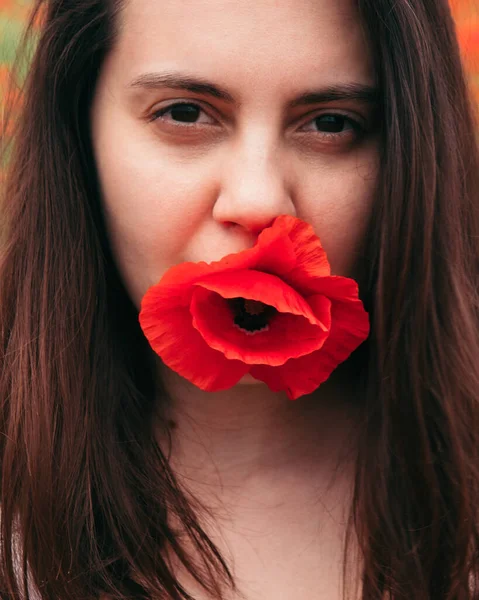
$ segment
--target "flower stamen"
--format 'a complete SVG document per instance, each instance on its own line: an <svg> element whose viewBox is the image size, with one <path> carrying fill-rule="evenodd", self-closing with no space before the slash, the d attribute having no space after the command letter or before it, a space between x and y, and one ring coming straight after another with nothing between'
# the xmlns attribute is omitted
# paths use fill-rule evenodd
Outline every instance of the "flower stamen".
<svg viewBox="0 0 479 600"><path fill-rule="evenodd" d="M266 306L265 304L259 301L248 299L244 299L244 309L248 314L253 315L258 315L262 314L265 310Z"/></svg>
<svg viewBox="0 0 479 600"><path fill-rule="evenodd" d="M229 300L230 307L232 308L235 326L248 335L249 335L269 330L269 322L272 316L277 312L275 308L260 301L238 297Z"/></svg>

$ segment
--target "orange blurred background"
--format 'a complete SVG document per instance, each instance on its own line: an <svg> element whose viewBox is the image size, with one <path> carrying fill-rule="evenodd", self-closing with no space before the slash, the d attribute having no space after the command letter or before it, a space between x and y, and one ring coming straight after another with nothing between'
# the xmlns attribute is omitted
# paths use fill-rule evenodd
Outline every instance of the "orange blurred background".
<svg viewBox="0 0 479 600"><path fill-rule="evenodd" d="M456 20L459 40L462 50L465 65L470 76L475 97L479 104L479 0L449 0Z"/></svg>

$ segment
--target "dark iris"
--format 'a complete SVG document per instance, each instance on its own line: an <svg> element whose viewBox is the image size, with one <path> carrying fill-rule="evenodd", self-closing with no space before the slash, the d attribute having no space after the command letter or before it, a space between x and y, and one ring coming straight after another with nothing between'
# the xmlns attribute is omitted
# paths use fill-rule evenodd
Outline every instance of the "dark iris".
<svg viewBox="0 0 479 600"><path fill-rule="evenodd" d="M239 297L228 300L234 315L234 323L241 328L247 331L253 332L262 329L267 326L271 318L271 316L277 312L274 307L264 304L263 307L262 312L258 314L253 314L247 310L244 298Z"/></svg>
<svg viewBox="0 0 479 600"><path fill-rule="evenodd" d="M173 119L182 121L187 122L195 122L198 118L200 112L200 108L194 105L184 103L176 105L169 109L169 113L170 112Z"/></svg>
<svg viewBox="0 0 479 600"><path fill-rule="evenodd" d="M317 127L322 131L325 132L341 133L345 126L347 119L339 115L322 115L315 119Z"/></svg>

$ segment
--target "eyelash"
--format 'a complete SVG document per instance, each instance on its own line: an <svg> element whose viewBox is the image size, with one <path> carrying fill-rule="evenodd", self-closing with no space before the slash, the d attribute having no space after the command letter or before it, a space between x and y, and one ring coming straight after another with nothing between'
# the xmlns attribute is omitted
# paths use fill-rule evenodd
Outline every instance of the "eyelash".
<svg viewBox="0 0 479 600"><path fill-rule="evenodd" d="M341 113L327 112L316 116L306 123L310 123L321 117L339 117L345 120L350 125L356 136L361 136L365 134L365 129L363 125L356 120L348 116ZM202 106L194 102L176 102L154 112L149 122L153 122L159 120L170 111L175 108L183 105L192 106L207 114L208 114L203 108ZM327 139L336 141L349 133L350 129L342 132L320 132L322 131L306 132L307 133L313 133ZM199 125L196 123L179 123L173 121L169 123L174 127L183 128L194 128Z"/></svg>

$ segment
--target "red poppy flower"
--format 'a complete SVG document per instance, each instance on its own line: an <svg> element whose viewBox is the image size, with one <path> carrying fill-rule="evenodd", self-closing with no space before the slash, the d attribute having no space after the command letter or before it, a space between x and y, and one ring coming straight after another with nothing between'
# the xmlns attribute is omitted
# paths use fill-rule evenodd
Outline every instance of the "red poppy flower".
<svg viewBox="0 0 479 600"><path fill-rule="evenodd" d="M369 318L358 296L358 285L353 279L330 275L330 266L319 239L309 224L292 216L282 215L260 233L254 247L210 263L181 263L165 272L159 283L148 289L141 303L140 324L151 346L166 365L203 390L218 391L232 387L247 373L264 382L274 391L285 391L290 399L313 392L369 335Z"/></svg>

